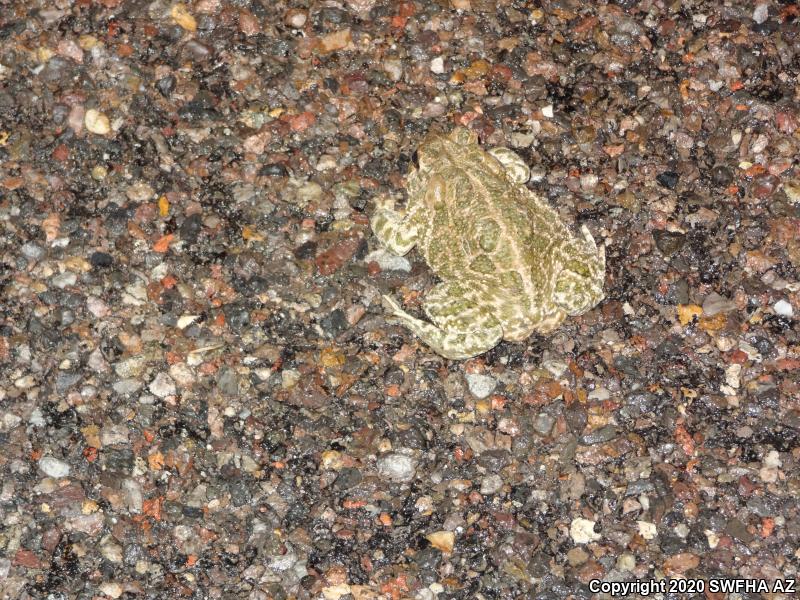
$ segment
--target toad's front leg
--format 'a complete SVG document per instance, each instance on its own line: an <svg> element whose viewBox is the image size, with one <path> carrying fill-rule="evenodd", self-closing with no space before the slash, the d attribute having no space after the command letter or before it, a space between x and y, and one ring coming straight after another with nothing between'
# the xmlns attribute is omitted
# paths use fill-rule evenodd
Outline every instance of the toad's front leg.
<svg viewBox="0 0 800 600"><path fill-rule="evenodd" d="M418 228L412 218L394 209L394 202L385 196L378 199L378 206L375 210L370 222L372 230L383 246L393 253L400 255L404 255L410 251L416 243L418 238Z"/></svg>
<svg viewBox="0 0 800 600"><path fill-rule="evenodd" d="M408 200L406 212L395 211L393 199L385 195L379 196L376 202L377 206L371 219L371 226L376 236L387 249L398 255L405 255L422 239L427 235L431 210L443 202L446 184L442 176L433 176L423 186L414 175L411 183L408 187Z"/></svg>

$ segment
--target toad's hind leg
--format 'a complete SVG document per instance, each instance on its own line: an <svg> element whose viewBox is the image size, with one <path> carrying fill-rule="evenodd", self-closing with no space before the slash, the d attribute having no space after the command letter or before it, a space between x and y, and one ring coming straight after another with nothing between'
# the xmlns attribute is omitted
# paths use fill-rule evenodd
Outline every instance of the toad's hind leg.
<svg viewBox="0 0 800 600"><path fill-rule="evenodd" d="M502 339L503 333L502 326L496 317L469 298L469 294L457 284L442 283L430 292L426 299L424 308L427 315L435 324L418 319L407 313L391 298L384 297L396 318L405 325L427 345L440 355L452 359L463 359L478 355L491 349Z"/></svg>

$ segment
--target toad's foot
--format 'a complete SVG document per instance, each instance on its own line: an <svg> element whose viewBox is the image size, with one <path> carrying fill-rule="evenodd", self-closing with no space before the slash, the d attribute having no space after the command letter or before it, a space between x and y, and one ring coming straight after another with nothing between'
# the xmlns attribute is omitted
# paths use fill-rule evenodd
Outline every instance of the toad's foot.
<svg viewBox="0 0 800 600"><path fill-rule="evenodd" d="M497 320L489 314L482 314L468 330L454 327L445 329L417 318L409 314L391 297L384 295L383 300L385 305L391 312L394 318L398 320L415 334L428 346L443 357L456 360L469 358L484 353L497 345L502 338L503 333L502 328Z"/></svg>

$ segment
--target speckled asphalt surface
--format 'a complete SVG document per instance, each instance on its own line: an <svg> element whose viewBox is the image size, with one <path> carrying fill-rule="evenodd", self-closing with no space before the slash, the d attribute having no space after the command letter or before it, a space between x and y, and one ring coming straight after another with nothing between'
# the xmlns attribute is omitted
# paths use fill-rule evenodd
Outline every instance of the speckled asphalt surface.
<svg viewBox="0 0 800 600"><path fill-rule="evenodd" d="M800 173L800 8L790 1L609 2L484 0L291 2L275 1L6 0L0 3L0 599L433 599L589 598L598 583L729 578L793 582L798 576L800 461ZM487 146L509 145L533 167L529 185L573 227L586 224L607 246L606 300L550 335L504 344L471 361L445 361L387 319L379 297L391 292L413 313L436 279L417 254L397 258L382 251L367 225L378 193L398 194L426 131L472 128Z"/></svg>

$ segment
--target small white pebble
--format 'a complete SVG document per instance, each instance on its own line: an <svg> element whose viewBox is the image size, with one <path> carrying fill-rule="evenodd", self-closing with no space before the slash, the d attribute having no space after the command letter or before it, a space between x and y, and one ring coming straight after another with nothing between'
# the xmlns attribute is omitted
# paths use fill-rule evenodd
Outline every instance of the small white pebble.
<svg viewBox="0 0 800 600"><path fill-rule="evenodd" d="M148 388L152 393L158 397L163 398L176 394L176 387L174 382L170 376L163 372L157 374L153 381L149 384Z"/></svg>
<svg viewBox="0 0 800 600"><path fill-rule="evenodd" d="M492 495L501 490L503 486L502 478L496 474L492 474L485 476L481 483L480 493L484 496Z"/></svg>
<svg viewBox="0 0 800 600"><path fill-rule="evenodd" d="M403 73L403 62L399 59L392 58L384 60L383 65L384 72L388 75L391 80L396 82L401 80Z"/></svg>
<svg viewBox="0 0 800 600"><path fill-rule="evenodd" d="M707 538L707 541L710 549L716 548L720 540L719 535L712 530L708 529L704 531Z"/></svg>
<svg viewBox="0 0 800 600"><path fill-rule="evenodd" d="M595 521L582 518L576 518L571 522L570 531L570 536L575 543L582 544L588 543L600 539L602 536L594 531Z"/></svg>
<svg viewBox="0 0 800 600"><path fill-rule="evenodd" d="M777 468L771 467L764 467L759 470L759 477L763 482L768 483L773 483L777 481L778 477L778 472Z"/></svg>
<svg viewBox="0 0 800 600"><path fill-rule="evenodd" d="M611 395L608 389L602 386L599 386L590 392L588 396L590 400L604 401L609 399Z"/></svg>
<svg viewBox="0 0 800 600"><path fill-rule="evenodd" d="M120 584L115 582L106 582L100 585L100 591L107 596L113 599L119 598L123 594L124 590Z"/></svg>
<svg viewBox="0 0 800 600"><path fill-rule="evenodd" d="M636 560L633 554L629 553L625 553L617 558L616 565L619 570L623 572L633 571L636 565Z"/></svg>
<svg viewBox="0 0 800 600"><path fill-rule="evenodd" d="M108 117L95 109L90 109L86 111L84 121L86 127L90 132L101 135L105 135L109 133L110 129L110 123Z"/></svg>
<svg viewBox="0 0 800 600"><path fill-rule="evenodd" d="M176 324L177 328L182 330L184 329L196 321L199 317L199 315L183 315L179 317Z"/></svg>
<svg viewBox="0 0 800 600"><path fill-rule="evenodd" d="M657 527L653 522L641 521L637 521L638 531L641 536L646 540L654 539L657 535Z"/></svg>
<svg viewBox="0 0 800 600"><path fill-rule="evenodd" d="M551 105L547 105L541 109L542 115L547 118L552 118L554 115L553 106Z"/></svg>
<svg viewBox="0 0 800 600"><path fill-rule="evenodd" d="M196 378L193 370L189 366L184 363L175 363L170 367L169 372L173 380L181 387L190 387L195 382Z"/></svg>
<svg viewBox="0 0 800 600"><path fill-rule="evenodd" d="M580 179L581 189L586 190L591 190L597 185L598 181L598 176L592 173L582 174Z"/></svg>
<svg viewBox="0 0 800 600"><path fill-rule="evenodd" d="M86 301L87 308L90 313L97 318L101 318L106 316L110 311L109 307L99 298L95 296L89 296Z"/></svg>
<svg viewBox="0 0 800 600"><path fill-rule="evenodd" d="M740 378L742 367L740 364L731 364L726 368L725 373L726 384L734 389L738 389L740 386Z"/></svg>
<svg viewBox="0 0 800 600"><path fill-rule="evenodd" d="M377 468L381 477L396 481L410 481L414 476L417 467L418 461L412 457L404 454L396 453L391 453L377 460Z"/></svg>
<svg viewBox="0 0 800 600"><path fill-rule="evenodd" d="M43 416L42 412L38 407L31 412L29 419L30 424L37 427L44 427L47 423Z"/></svg>
<svg viewBox="0 0 800 600"><path fill-rule="evenodd" d="M38 463L40 469L47 475L54 478L63 478L70 474L70 467L67 463L50 456L45 456L40 459Z"/></svg>
<svg viewBox="0 0 800 600"><path fill-rule="evenodd" d="M411 268L411 263L404 257L398 256L382 248L369 253L365 258L365 263L376 262L382 271L393 271L410 272Z"/></svg>
<svg viewBox="0 0 800 600"><path fill-rule="evenodd" d="M443 58L440 56L433 58L430 62L430 69L433 73L437 74L441 74L445 72Z"/></svg>
<svg viewBox="0 0 800 600"><path fill-rule="evenodd" d="M307 20L307 16L306 12L299 9L290 10L285 19L286 24L293 28L297 29L302 28L305 24Z"/></svg>
<svg viewBox="0 0 800 600"><path fill-rule="evenodd" d="M763 460L763 464L767 467L777 468L782 466L782 461L780 458L779 452L775 450L771 450L766 455Z"/></svg>
<svg viewBox="0 0 800 600"><path fill-rule="evenodd" d="M765 22L768 18L768 3L763 3L758 5L755 9L753 13L753 19L757 24L761 24Z"/></svg>
<svg viewBox="0 0 800 600"><path fill-rule="evenodd" d="M50 281L52 285L61 289L75 285L77 281L77 274L70 272L65 272L54 276Z"/></svg>
<svg viewBox="0 0 800 600"><path fill-rule="evenodd" d="M674 527L673 530L678 537L685 539L688 535L690 531L689 527L684 523L680 523Z"/></svg>
<svg viewBox="0 0 800 600"><path fill-rule="evenodd" d="M480 399L488 397L494 390L497 383L494 378L486 375L470 373L466 375L468 386L471 393L476 397Z"/></svg>
<svg viewBox="0 0 800 600"><path fill-rule="evenodd" d="M778 300L773 306L774 311L777 315L784 316L790 318L793 316L793 308L791 304L785 300Z"/></svg>

